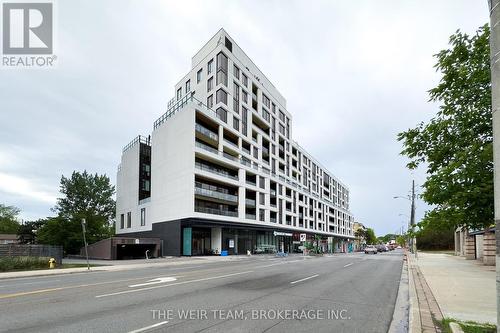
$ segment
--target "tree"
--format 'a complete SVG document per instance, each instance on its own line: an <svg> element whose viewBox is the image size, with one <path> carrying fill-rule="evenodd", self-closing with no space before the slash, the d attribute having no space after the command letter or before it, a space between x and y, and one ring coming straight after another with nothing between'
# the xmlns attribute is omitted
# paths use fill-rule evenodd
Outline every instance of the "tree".
<svg viewBox="0 0 500 333"><path fill-rule="evenodd" d="M426 213L421 226L430 225L434 228L448 229L460 226L471 228L485 228L493 223L493 168L492 145L491 87L489 60L489 27L485 25L472 37L459 31L450 37L450 49L443 50L436 54L437 62L435 68L443 74L438 86L429 91L431 102L441 102L438 114L427 123L420 123L417 127L398 134L398 140L403 142L402 154L410 158L407 168L414 169L424 163L428 175L423 187L422 199L435 208Z"/></svg>
<svg viewBox="0 0 500 333"><path fill-rule="evenodd" d="M78 253L83 244L83 239L81 225L81 221L84 217L86 221L87 239L88 243L93 243L102 239L112 236L114 231L112 225L115 213L115 203L113 196L115 190L111 183L109 178L105 175L92 175L85 171L82 173L74 171L70 178L61 177L60 187L60 191L63 196L57 199L57 203L53 210L57 213L57 217L49 219L45 225L41 228L38 234L38 239L40 243L62 245L67 253Z"/></svg>
<svg viewBox="0 0 500 333"><path fill-rule="evenodd" d="M19 242L22 244L37 244L37 234L40 229L47 223L48 219L38 219L40 220L26 222L18 227L17 233Z"/></svg>
<svg viewBox="0 0 500 333"><path fill-rule="evenodd" d="M366 239L366 243L369 244L375 244L377 242L377 238L376 237L373 229L371 228L367 228L366 231L366 236L365 234Z"/></svg>
<svg viewBox="0 0 500 333"><path fill-rule="evenodd" d="M20 212L19 208L12 206L7 206L3 204L0 204L0 233L9 234L16 234L18 229L19 225L17 218Z"/></svg>
<svg viewBox="0 0 500 333"><path fill-rule="evenodd" d="M420 250L450 250L454 249L454 237L455 233L453 228L446 229L440 228L435 228L431 225L416 232L416 237L418 246Z"/></svg>
<svg viewBox="0 0 500 333"><path fill-rule="evenodd" d="M395 240L397 236L398 235L392 234L387 234L384 236L378 237L378 240L383 243L387 243L391 240Z"/></svg>

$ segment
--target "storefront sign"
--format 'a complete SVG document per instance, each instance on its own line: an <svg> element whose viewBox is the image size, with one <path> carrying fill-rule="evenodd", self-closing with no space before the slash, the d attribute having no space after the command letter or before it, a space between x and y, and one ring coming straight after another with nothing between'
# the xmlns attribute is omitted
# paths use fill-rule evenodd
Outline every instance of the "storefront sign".
<svg viewBox="0 0 500 333"><path fill-rule="evenodd" d="M294 235L291 233L281 232L275 231L273 232L274 236L284 236L291 237Z"/></svg>
<svg viewBox="0 0 500 333"><path fill-rule="evenodd" d="M301 242L306 241L306 236L308 236L304 233L301 233L300 236L300 240Z"/></svg>
<svg viewBox="0 0 500 333"><path fill-rule="evenodd" d="M234 240L233 239L229 239L229 248L234 248Z"/></svg>

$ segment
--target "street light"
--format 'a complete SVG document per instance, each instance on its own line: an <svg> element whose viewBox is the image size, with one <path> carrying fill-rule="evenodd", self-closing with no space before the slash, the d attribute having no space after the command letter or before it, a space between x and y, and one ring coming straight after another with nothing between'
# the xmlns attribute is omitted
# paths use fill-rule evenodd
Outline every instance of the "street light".
<svg viewBox="0 0 500 333"><path fill-rule="evenodd" d="M86 222L85 218L82 218L81 222L82 228L83 237L85 250L87 265L89 271L90 269L89 260L88 256L88 252L86 238Z"/></svg>
<svg viewBox="0 0 500 333"><path fill-rule="evenodd" d="M415 200L416 196L415 191L415 182L413 179L412 184L412 188L411 195L407 196L408 197L400 196L395 196L392 198L396 199L400 198L401 199L405 199L410 201L411 203L411 210L410 217L409 226L408 230L412 230L415 225ZM415 254L415 257L417 257L416 240L415 235L411 240L410 249L411 247L411 252Z"/></svg>

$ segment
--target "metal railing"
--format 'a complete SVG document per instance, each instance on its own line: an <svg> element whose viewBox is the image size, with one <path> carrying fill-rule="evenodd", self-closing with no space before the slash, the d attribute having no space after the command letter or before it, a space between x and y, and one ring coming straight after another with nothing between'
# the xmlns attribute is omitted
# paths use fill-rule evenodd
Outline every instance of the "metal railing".
<svg viewBox="0 0 500 333"><path fill-rule="evenodd" d="M206 189L198 187L195 187L195 194L207 197L209 197L226 201L234 202L238 202L238 196L230 194L224 193L218 191Z"/></svg>
<svg viewBox="0 0 500 333"><path fill-rule="evenodd" d="M143 135L139 135L136 137L122 149L122 154L136 145L140 143L142 143L146 144L150 146L150 141L149 137L141 136Z"/></svg>
<svg viewBox="0 0 500 333"><path fill-rule="evenodd" d="M196 212L212 214L219 215L235 217L239 216L237 211L233 211L217 209L207 207L199 206L195 206L195 210Z"/></svg>
<svg viewBox="0 0 500 333"><path fill-rule="evenodd" d="M236 180L238 180L239 179L237 175L233 175L226 171L209 166L198 162L196 162L195 165L196 168L200 170L206 171L223 176L229 178Z"/></svg>
<svg viewBox="0 0 500 333"><path fill-rule="evenodd" d="M218 134L201 125L197 123L196 123L195 127L196 131L200 133L205 135L211 139L215 140L213 141L218 141Z"/></svg>

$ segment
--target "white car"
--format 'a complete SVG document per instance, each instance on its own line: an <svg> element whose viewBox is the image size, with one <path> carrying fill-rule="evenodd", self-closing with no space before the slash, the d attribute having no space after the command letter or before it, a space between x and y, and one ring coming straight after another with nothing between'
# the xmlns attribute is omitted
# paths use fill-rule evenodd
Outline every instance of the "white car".
<svg viewBox="0 0 500 333"><path fill-rule="evenodd" d="M365 254L369 254L369 253L373 254L377 254L378 251L376 247L372 245L369 245L365 247L364 252Z"/></svg>

